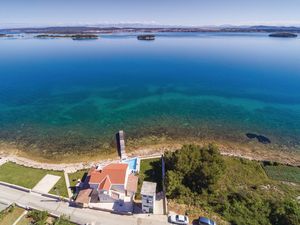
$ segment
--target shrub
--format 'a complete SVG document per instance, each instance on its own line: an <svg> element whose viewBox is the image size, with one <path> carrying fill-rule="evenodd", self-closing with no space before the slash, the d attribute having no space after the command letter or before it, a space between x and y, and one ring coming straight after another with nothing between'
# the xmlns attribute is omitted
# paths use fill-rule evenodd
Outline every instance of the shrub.
<svg viewBox="0 0 300 225"><path fill-rule="evenodd" d="M61 217L56 219L54 223L54 225L73 225L72 221L71 223L69 219L69 218L65 216L61 216Z"/></svg>
<svg viewBox="0 0 300 225"><path fill-rule="evenodd" d="M49 212L45 211L32 210L28 215L32 220L32 224L37 225L42 225L46 224L46 222L48 217L48 213Z"/></svg>
<svg viewBox="0 0 300 225"><path fill-rule="evenodd" d="M272 202L271 205L271 212L269 217L272 224L275 225L283 225L287 224L292 225L296 225L300 224L300 207L298 203L294 201L288 200L281 202Z"/></svg>

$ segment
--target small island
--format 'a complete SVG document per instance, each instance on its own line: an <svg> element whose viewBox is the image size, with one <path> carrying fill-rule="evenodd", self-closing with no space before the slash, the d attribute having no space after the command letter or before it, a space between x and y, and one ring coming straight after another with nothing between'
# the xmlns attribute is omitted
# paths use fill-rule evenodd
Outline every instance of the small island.
<svg viewBox="0 0 300 225"><path fill-rule="evenodd" d="M296 38L297 36L297 34L285 32L279 32L277 33L273 33L269 34L269 37L286 38Z"/></svg>
<svg viewBox="0 0 300 225"><path fill-rule="evenodd" d="M4 37L9 38L14 37L14 35L8 34L0 34L0 39L2 37L6 38Z"/></svg>
<svg viewBox="0 0 300 225"><path fill-rule="evenodd" d="M145 40L150 41L151 40L155 40L155 35L138 35L137 38L139 40Z"/></svg>
<svg viewBox="0 0 300 225"><path fill-rule="evenodd" d="M73 35L72 38L74 40L89 40L98 39L98 35L88 34L82 34L78 35Z"/></svg>
<svg viewBox="0 0 300 225"><path fill-rule="evenodd" d="M90 34L67 34L63 35L49 34L43 34L35 36L35 38L45 39L54 38L70 38L74 40L85 40L98 39L98 35Z"/></svg>

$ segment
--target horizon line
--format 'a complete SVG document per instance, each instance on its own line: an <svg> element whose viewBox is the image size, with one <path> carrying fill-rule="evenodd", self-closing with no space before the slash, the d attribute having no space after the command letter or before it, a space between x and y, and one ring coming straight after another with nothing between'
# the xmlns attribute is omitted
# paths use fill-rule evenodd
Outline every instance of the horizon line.
<svg viewBox="0 0 300 225"><path fill-rule="evenodd" d="M40 28L63 27L90 27L103 28L107 27L128 28L161 28L165 27L172 28L228 28L232 27L243 28L260 26L275 27L300 27L300 23L298 24L282 24L276 23L278 24L255 23L251 24L252 23L246 24L233 24L211 25L191 25L169 24L147 23L131 22L133 23L130 22L126 23L98 23L92 24L88 23L82 24L79 23L75 24L49 24L41 25L19 24L15 23L13 26L11 23L11 26L7 24L3 26L4 25L0 24L0 29L24 29L29 28L36 29Z"/></svg>

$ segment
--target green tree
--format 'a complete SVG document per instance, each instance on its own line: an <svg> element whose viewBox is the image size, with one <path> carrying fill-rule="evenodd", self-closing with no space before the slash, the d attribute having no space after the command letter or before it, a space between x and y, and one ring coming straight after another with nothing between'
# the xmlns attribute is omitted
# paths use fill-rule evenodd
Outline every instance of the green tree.
<svg viewBox="0 0 300 225"><path fill-rule="evenodd" d="M179 195L180 195L180 193L179 191L182 185L181 181L182 179L182 178L179 173L177 173L171 170L168 170L166 174L166 184L168 188L167 187L166 193L169 197L174 198Z"/></svg>
<svg viewBox="0 0 300 225"><path fill-rule="evenodd" d="M289 200L285 200L287 201L279 202L272 202L271 204L271 208L272 210L270 214L270 220L273 225L283 225L287 224L292 225L299 225L300 223L300 208L299 203Z"/></svg>
<svg viewBox="0 0 300 225"><path fill-rule="evenodd" d="M167 195L172 198L184 195L191 196L191 193L196 193L200 194L204 191L213 192L213 186L218 180L223 173L225 168L224 162L219 152L218 148L214 145L209 145L205 147L201 147L196 145L184 145L181 149L171 153L167 153L165 156L166 167L167 171L166 177Z"/></svg>

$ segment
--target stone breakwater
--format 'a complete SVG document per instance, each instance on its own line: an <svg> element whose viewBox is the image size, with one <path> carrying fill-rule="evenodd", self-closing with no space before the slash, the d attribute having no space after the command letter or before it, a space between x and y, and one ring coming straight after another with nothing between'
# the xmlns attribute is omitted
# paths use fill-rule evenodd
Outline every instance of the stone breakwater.
<svg viewBox="0 0 300 225"><path fill-rule="evenodd" d="M85 170L91 168L92 166L96 166L103 167L111 163L120 162L120 160L116 158L117 159L111 159L94 162L93 161L84 163L83 162L75 163L64 163L60 164L44 163L25 158L17 156L0 156L0 166L7 162L12 162L22 166L40 169L49 170L60 171L64 171L67 173L73 173L80 170ZM162 152L158 152L154 153L152 151L150 155L148 152L148 154L141 152L141 158L144 159L153 158L157 158L161 156ZM135 157L136 155L131 153L128 157Z"/></svg>
<svg viewBox="0 0 300 225"><path fill-rule="evenodd" d="M8 156L6 157L1 157L0 160L0 165L1 165L7 162L12 162L23 166L35 168L40 169L50 170L59 171L64 171L68 173L72 173L77 171L91 168L93 166L104 166L113 162L119 161L117 160L107 160L99 162L78 163L62 164L57 164L43 163L31 160L26 158L15 156Z"/></svg>

